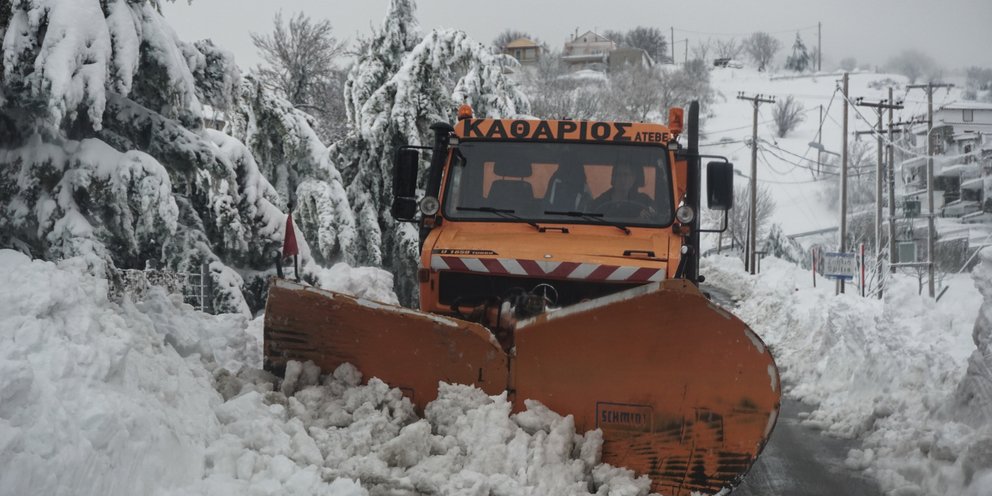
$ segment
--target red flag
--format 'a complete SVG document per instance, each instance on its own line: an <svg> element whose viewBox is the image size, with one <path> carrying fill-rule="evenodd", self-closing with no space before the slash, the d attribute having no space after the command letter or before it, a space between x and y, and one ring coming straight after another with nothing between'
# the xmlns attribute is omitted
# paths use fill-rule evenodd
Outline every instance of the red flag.
<svg viewBox="0 0 992 496"><path fill-rule="evenodd" d="M290 256L299 255L298 246L293 225L292 214L291 211L287 218L282 256L285 258Z"/></svg>

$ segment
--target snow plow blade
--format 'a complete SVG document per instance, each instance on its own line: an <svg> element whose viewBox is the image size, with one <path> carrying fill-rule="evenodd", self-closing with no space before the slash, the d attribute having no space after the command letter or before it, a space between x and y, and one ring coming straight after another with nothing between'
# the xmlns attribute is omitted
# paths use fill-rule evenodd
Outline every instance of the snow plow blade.
<svg viewBox="0 0 992 496"><path fill-rule="evenodd" d="M524 400L535 399L562 415L574 415L577 432L600 428L603 433L603 461L651 477L653 491L674 496L689 496L694 490L708 495L739 484L766 443L777 418L780 401L779 373L766 346L743 322L706 299L693 284L683 280L666 280L575 305L520 322L514 333L515 349L509 357L486 328L474 323L365 300L277 279L270 284L264 324L265 368L281 375L287 360L312 360L327 372L346 362L355 365L366 378L376 377L404 392L421 412L437 395L438 381L475 385L492 396L509 390L516 411L525 410Z"/></svg>
<svg viewBox="0 0 992 496"><path fill-rule="evenodd" d="M710 494L738 485L764 446L777 419L780 402L779 376L772 357L761 340L740 320L709 301L695 286L683 280L667 280L562 309L519 323L515 333L516 355L513 360L516 411L522 409L524 399L536 399L558 413L574 415L577 430L603 429L603 461L651 476L653 491L668 495L687 496L694 491Z"/></svg>
<svg viewBox="0 0 992 496"><path fill-rule="evenodd" d="M399 389L421 410L437 396L439 381L475 385L492 395L503 393L507 384L508 359L488 330L477 324L374 302L274 278L270 285L264 321L264 367L282 376L287 360L312 361L326 371L332 371L344 362L357 366L366 378L376 377Z"/></svg>

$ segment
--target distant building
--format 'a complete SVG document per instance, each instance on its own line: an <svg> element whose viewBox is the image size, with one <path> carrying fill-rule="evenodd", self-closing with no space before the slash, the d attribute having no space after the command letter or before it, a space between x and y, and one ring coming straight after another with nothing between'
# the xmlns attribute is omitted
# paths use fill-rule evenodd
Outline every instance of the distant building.
<svg viewBox="0 0 992 496"><path fill-rule="evenodd" d="M503 47L502 53L514 57L521 65L528 66L538 64L543 52L543 47L532 40L525 38L520 38L512 41Z"/></svg>
<svg viewBox="0 0 992 496"><path fill-rule="evenodd" d="M952 126L955 134L966 133L977 133L992 134L992 104L966 101L957 101L942 106L934 111L934 123L940 122L947 125Z"/></svg>
<svg viewBox="0 0 992 496"><path fill-rule="evenodd" d="M647 51L640 48L624 47L616 49L608 53L608 68L610 72L621 71L632 67L649 68L654 65L654 61Z"/></svg>
<svg viewBox="0 0 992 496"><path fill-rule="evenodd" d="M965 222L992 222L992 138L992 104L959 101L943 105L934 111L933 129L929 131L926 125L918 126L912 130L919 154L925 153L928 135L934 147L934 189L940 193L935 196L935 209L943 216L960 218ZM907 197L921 197L926 189L926 157L920 156L905 161L901 164L903 179L907 187Z"/></svg>
<svg viewBox="0 0 992 496"><path fill-rule="evenodd" d="M565 43L562 55L562 59L572 71L587 69L602 71L607 71L609 61L608 57L610 53L617 49L616 43L593 31L588 31L583 34L574 36L571 41Z"/></svg>

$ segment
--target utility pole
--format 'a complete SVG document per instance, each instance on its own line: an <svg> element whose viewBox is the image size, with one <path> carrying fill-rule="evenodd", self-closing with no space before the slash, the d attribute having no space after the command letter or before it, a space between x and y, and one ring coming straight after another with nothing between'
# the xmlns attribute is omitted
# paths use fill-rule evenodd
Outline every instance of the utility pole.
<svg viewBox="0 0 992 496"><path fill-rule="evenodd" d="M743 91L738 94L737 99L742 100L746 100L752 102L753 109L752 150L750 191L749 232L749 248L746 254L747 262L750 274L754 275L756 272L756 234L757 228L756 224L757 204L757 139L758 117L759 107L761 103L774 103L775 99L772 97L764 96L760 94L751 97L745 96Z"/></svg>
<svg viewBox="0 0 992 496"><path fill-rule="evenodd" d="M849 74L845 72L843 76L842 85L842 90L844 98L843 117L842 146L842 167L841 171L840 204L839 253L846 253L846 245L847 227L846 223L847 207L847 195L848 163L849 159L848 152L848 133L849 111L848 97L849 95ZM841 293L845 293L845 283L843 279L838 279L836 292Z"/></svg>
<svg viewBox="0 0 992 496"><path fill-rule="evenodd" d="M897 268L892 264L896 262L895 241L896 234L895 203L895 197L894 192L895 184L894 165L893 122L894 108L889 108L888 117L888 139L887 148L888 182L889 231L889 262L891 274L895 274ZM890 85L888 89L888 101L893 101L893 89Z"/></svg>
<svg viewBox="0 0 992 496"><path fill-rule="evenodd" d="M675 47L674 28L672 25L671 30L671 39L670 37L671 44L671 48L672 56L671 54L672 64L676 64L675 56Z"/></svg>
<svg viewBox="0 0 992 496"><path fill-rule="evenodd" d="M817 47L818 49L817 58L818 68L818 72L822 72L822 22L818 22L818 43Z"/></svg>
<svg viewBox="0 0 992 496"><path fill-rule="evenodd" d="M931 298L935 298L935 235L934 201L933 194L934 189L933 166L934 143L932 135L933 127L933 90L939 88L952 88L953 84L929 82L925 85L907 85L906 89L923 89L927 92L928 104L927 161L927 186L928 208L928 258L927 262L928 272L928 294Z"/></svg>
<svg viewBox="0 0 992 496"><path fill-rule="evenodd" d="M882 287L882 279L884 272L883 265L882 230L882 203L884 170L883 159L883 139L882 134L883 110L903 109L902 102L892 103L888 99L877 102L868 102L861 98L856 99L856 105L875 109L877 116L877 126L875 132L877 140L876 194L875 224L876 272L879 278L879 287L878 296L880 300L883 296Z"/></svg>
<svg viewBox="0 0 992 496"><path fill-rule="evenodd" d="M822 140L823 114L823 106L821 103L819 106L819 123L818 127L817 142L821 145L817 147L817 166L816 173L818 177L821 173L822 157Z"/></svg>
<svg viewBox="0 0 992 496"><path fill-rule="evenodd" d="M896 273L898 267L910 267L924 265L914 262L908 262L896 260L897 251L895 245L897 235L896 234L899 220L906 217L896 217L896 207L894 191L895 187L895 165L894 160L895 156L894 133L907 133L909 127L915 125L927 122L921 119L913 119L906 121L901 120L897 122L893 122L893 110L889 108L889 122L888 129L889 143L888 147L889 179L889 250L890 256L889 265L889 269L892 274ZM890 95L893 89L890 88Z"/></svg>

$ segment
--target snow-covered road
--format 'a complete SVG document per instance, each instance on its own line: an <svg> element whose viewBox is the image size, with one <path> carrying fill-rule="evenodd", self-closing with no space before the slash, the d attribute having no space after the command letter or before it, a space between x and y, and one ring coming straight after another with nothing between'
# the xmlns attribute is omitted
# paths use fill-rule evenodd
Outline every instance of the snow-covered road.
<svg viewBox="0 0 992 496"><path fill-rule="evenodd" d="M790 397L784 397L778 420L770 440L741 485L733 491L735 495L752 496L761 496L773 494L800 494L810 496L873 496L882 494L877 483L846 467L844 462L850 449L860 447L857 442L823 436L821 432L801 423L800 413L805 418L814 408ZM732 297L721 288L705 284L702 289L708 293L714 301L727 308L733 308Z"/></svg>
<svg viewBox="0 0 992 496"><path fill-rule="evenodd" d="M735 496L793 495L816 496L879 496L883 494L876 482L845 466L845 460L850 449L860 447L857 442L825 436L819 431L801 423L800 413L808 413L814 409L796 400L785 398L777 425L769 443L745 478L744 483L733 492Z"/></svg>

